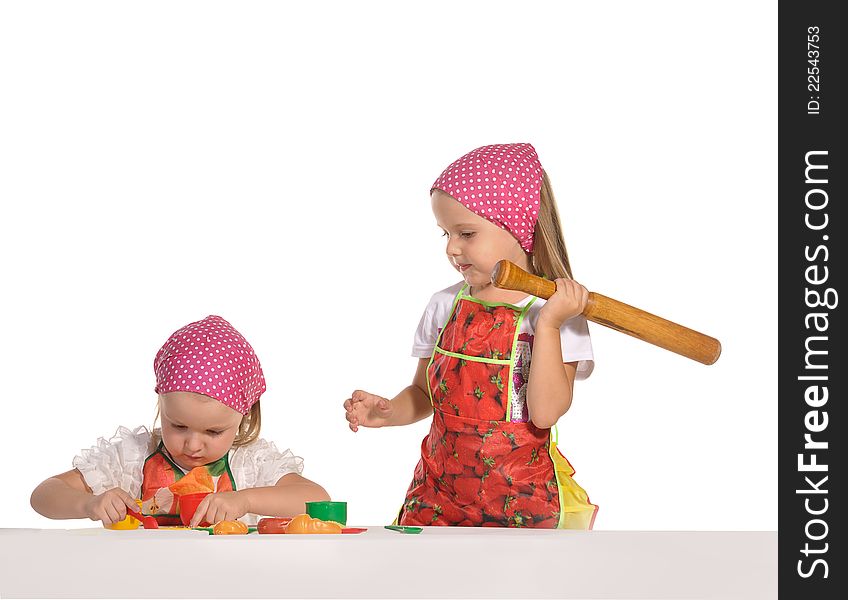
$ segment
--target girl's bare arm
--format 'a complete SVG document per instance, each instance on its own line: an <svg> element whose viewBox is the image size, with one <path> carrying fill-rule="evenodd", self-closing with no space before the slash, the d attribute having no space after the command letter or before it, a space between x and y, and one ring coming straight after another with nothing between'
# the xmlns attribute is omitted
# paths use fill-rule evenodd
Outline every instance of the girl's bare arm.
<svg viewBox="0 0 848 600"><path fill-rule="evenodd" d="M86 507L87 503L92 497L92 493L77 468L72 470L50 477L37 486L31 496L31 507L43 516L54 519L87 518L88 514Z"/></svg>
<svg viewBox="0 0 848 600"><path fill-rule="evenodd" d="M331 500L329 494L318 484L295 473L291 473L279 479L275 486L247 489L242 492L247 498L249 508L248 512L262 515L287 516L292 516L306 512L306 502Z"/></svg>
<svg viewBox="0 0 848 600"><path fill-rule="evenodd" d="M573 395L573 386L577 362L563 363L559 329L551 327L539 327L535 333L533 352L527 386L527 403L530 420L539 428L549 428L556 424L557 420L569 410Z"/></svg>
<svg viewBox="0 0 848 600"><path fill-rule="evenodd" d="M344 403L347 420L352 431L357 431L359 427L379 427L405 425L413 423L432 415L432 409L427 388L427 366L429 362L429 358L420 358L411 384L405 388L391 400L357 389Z"/></svg>
<svg viewBox="0 0 848 600"><path fill-rule="evenodd" d="M433 414L432 406L430 402L426 377L430 358L420 358L411 384L403 390L391 400L393 411L385 425L407 425L421 420Z"/></svg>

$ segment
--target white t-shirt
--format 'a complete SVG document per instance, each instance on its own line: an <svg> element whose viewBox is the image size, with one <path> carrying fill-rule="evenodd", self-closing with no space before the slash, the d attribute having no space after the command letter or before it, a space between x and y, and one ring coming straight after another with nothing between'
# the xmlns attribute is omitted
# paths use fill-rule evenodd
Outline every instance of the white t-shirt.
<svg viewBox="0 0 848 600"><path fill-rule="evenodd" d="M94 495L119 486L135 498L141 498L142 472L145 460L155 450L154 437L144 426L132 430L120 426L111 439L99 438L96 445L84 450L73 459L73 467L79 470ZM273 443L260 438L249 444L230 449L228 459L237 490L275 485L280 478L290 473L302 474L304 461L288 449L281 453ZM241 520L249 524L255 524L259 515L247 514Z"/></svg>
<svg viewBox="0 0 848 600"><path fill-rule="evenodd" d="M462 287L464 282L460 282L433 295L422 316L414 337L412 356L420 358L429 358L433 351L438 334L447 321L456 296ZM594 359L587 321L581 314L565 322L560 329L562 356L564 362L577 362L576 379L586 379L594 369ZM530 351L540 310L546 301L538 297L528 311L520 326L519 334L524 341L529 340L526 350ZM512 305L523 308L534 296L529 296ZM515 358L522 354L518 351ZM529 368L529 359L526 366Z"/></svg>

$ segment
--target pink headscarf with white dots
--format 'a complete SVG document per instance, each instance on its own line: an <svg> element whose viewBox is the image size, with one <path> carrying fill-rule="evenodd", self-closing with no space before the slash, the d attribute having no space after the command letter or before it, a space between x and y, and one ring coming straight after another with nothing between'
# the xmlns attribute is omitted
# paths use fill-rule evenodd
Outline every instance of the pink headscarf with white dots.
<svg viewBox="0 0 848 600"><path fill-rule="evenodd" d="M483 146L472 151L458 159L444 170L431 187L447 193L477 215L485 218L511 233L526 252L532 252L534 243L534 232L538 214L543 171L536 152L530 143L514 143Z"/></svg>
<svg viewBox="0 0 848 600"><path fill-rule="evenodd" d="M243 414L247 414L250 408L267 388L259 360L250 344L229 322L219 316L211 315L202 320L191 323L173 333L157 354L154 361L156 380L155 393L162 394L174 391L194 392L211 397Z"/></svg>

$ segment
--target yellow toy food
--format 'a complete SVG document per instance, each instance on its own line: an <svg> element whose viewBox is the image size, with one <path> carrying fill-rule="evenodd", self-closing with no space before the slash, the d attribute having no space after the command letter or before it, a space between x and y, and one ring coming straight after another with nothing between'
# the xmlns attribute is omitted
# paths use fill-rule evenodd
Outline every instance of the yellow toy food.
<svg viewBox="0 0 848 600"><path fill-rule="evenodd" d="M125 518L121 521L119 521L110 525L104 525L105 528L113 530L132 530L136 529L141 525L141 521L135 518L128 512ZM136 499L136 503L140 512L141 509L141 500Z"/></svg>
<svg viewBox="0 0 848 600"><path fill-rule="evenodd" d="M240 521L234 520L223 520L225 521L220 521L213 526L213 535L221 535L244 534L248 534L248 526Z"/></svg>
<svg viewBox="0 0 848 600"><path fill-rule="evenodd" d="M313 518L306 514L301 514L292 518L285 529L285 534L338 534L342 533L343 526L337 522L329 521L323 521L317 518Z"/></svg>

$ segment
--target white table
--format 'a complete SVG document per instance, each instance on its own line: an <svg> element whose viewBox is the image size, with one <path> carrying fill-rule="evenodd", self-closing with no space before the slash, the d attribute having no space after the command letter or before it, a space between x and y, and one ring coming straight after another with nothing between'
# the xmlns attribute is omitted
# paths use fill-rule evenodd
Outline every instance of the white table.
<svg viewBox="0 0 848 600"><path fill-rule="evenodd" d="M542 531L468 528L427 528L418 535L396 533L375 525L362 534L210 536L203 532L171 530L112 531L101 529L0 529L0 597L223 598L297 597L386 598L522 598L545 597L582 598L775 598L777 594L777 532Z"/></svg>

